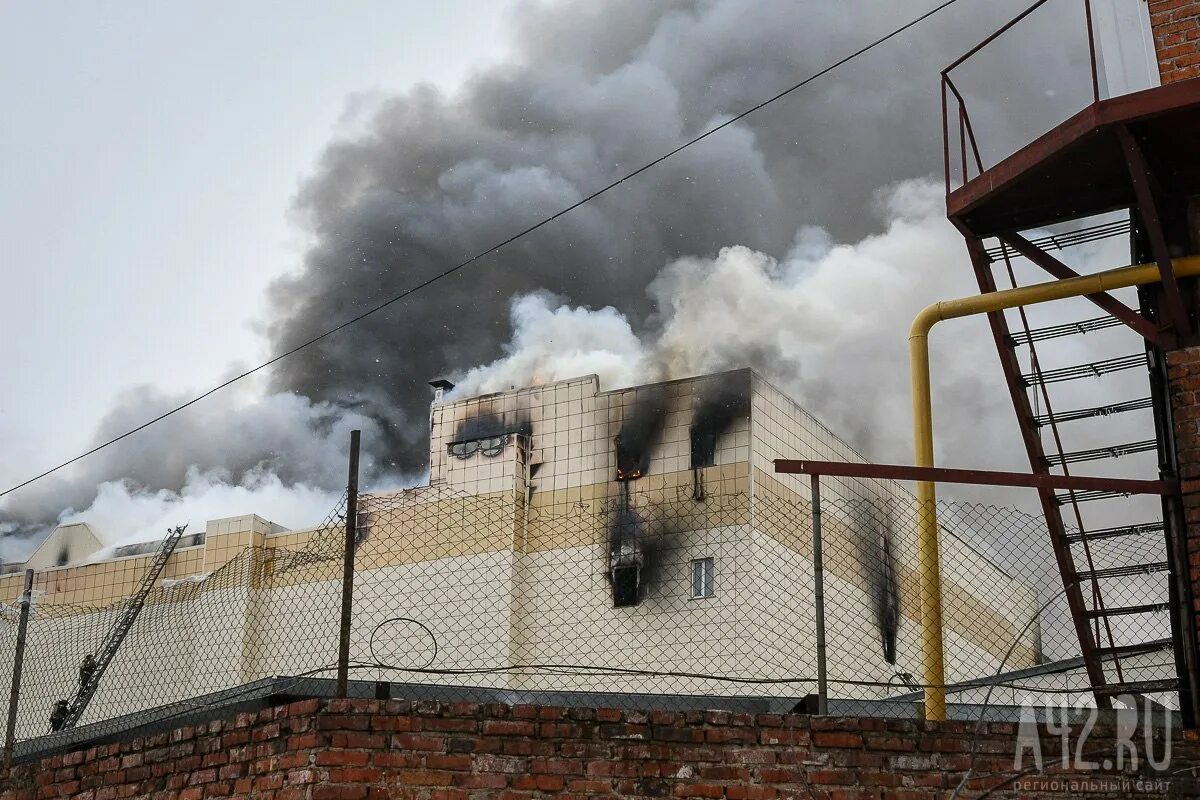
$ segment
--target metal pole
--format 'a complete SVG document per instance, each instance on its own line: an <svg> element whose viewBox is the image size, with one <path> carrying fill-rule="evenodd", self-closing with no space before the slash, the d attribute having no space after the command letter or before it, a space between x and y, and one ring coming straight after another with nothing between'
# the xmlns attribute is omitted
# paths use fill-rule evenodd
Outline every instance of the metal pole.
<svg viewBox="0 0 1200 800"><path fill-rule="evenodd" d="M340 628L336 696L343 699L347 696L348 682L350 639L353 609L353 590L355 557L360 435L360 430L353 430L351 434L349 462L342 587L342 594Z"/></svg>
<svg viewBox="0 0 1200 800"><path fill-rule="evenodd" d="M1100 102L1100 92L1099 88L1097 55L1095 41L1091 0L1084 0L1086 23L1089 51L1092 84L1094 103Z"/></svg>
<svg viewBox="0 0 1200 800"><path fill-rule="evenodd" d="M15 740L15 732L24 656L26 645L29 613L31 602L34 573L33 569L26 569L24 589L20 599L20 611L12 678L3 757L3 773L6 777L11 773Z"/></svg>
<svg viewBox="0 0 1200 800"><path fill-rule="evenodd" d="M828 715L828 701L826 663L825 617L824 606L821 513L819 475L813 474L811 478L813 532L813 563L815 590L816 644L818 696L818 715Z"/></svg>

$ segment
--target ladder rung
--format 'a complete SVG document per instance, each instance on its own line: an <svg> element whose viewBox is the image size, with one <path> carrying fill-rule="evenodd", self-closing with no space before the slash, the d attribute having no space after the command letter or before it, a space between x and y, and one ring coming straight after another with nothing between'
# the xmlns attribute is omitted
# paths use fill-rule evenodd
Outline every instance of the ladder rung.
<svg viewBox="0 0 1200 800"><path fill-rule="evenodd" d="M1085 612L1085 616L1092 618L1127 616L1154 613L1162 613L1169 610L1169 603L1153 603L1149 604L1101 609L1090 609Z"/></svg>
<svg viewBox="0 0 1200 800"><path fill-rule="evenodd" d="M1137 681L1139 682L1110 684L1094 687L1094 692L1103 695L1134 694L1165 692L1173 691L1179 688L1179 679L1158 679L1159 680Z"/></svg>
<svg viewBox="0 0 1200 800"><path fill-rule="evenodd" d="M1121 325L1122 321L1112 316L1102 316L1074 322L1061 324L1012 333L1008 337L1011 346L1021 346L1036 342L1074 335L1086 334L1091 332Z"/></svg>
<svg viewBox="0 0 1200 800"><path fill-rule="evenodd" d="M1144 564L1079 571L1075 574L1078 581L1086 580L1147 574L1151 574L1165 571L1169 569L1169 562L1156 562Z"/></svg>
<svg viewBox="0 0 1200 800"><path fill-rule="evenodd" d="M1150 533L1164 532L1164 523L1158 522L1156 523L1145 523L1127 526L1122 526L1099 529L1091 531L1071 532L1066 535L1066 541L1070 543L1079 543L1085 541L1095 541L1120 537Z"/></svg>
<svg viewBox="0 0 1200 800"><path fill-rule="evenodd" d="M1052 422L1059 423L1097 417L1103 417L1136 410L1151 408L1153 400L1149 397L1102 406L1040 415L1033 417L1031 421L1034 427L1044 427Z"/></svg>
<svg viewBox="0 0 1200 800"><path fill-rule="evenodd" d="M1055 502L1059 505L1063 505L1073 502L1084 502L1122 497L1127 497L1129 493L1113 490L1084 490L1075 492L1059 493L1054 495Z"/></svg>
<svg viewBox="0 0 1200 800"><path fill-rule="evenodd" d="M1043 250L1060 249L1106 238L1128 234L1132 228L1129 220L1119 220L1086 227L1063 233L1049 235L1032 240L1031 243ZM1012 258L1019 255L1012 248L1001 243L984 251L992 262L1002 259L1006 251Z"/></svg>
<svg viewBox="0 0 1200 800"><path fill-rule="evenodd" d="M1145 440L1141 441L1081 451L1044 456L1043 461L1049 466L1054 466L1112 458L1118 458L1128 455L1157 450L1157 440Z"/></svg>
<svg viewBox="0 0 1200 800"><path fill-rule="evenodd" d="M1021 386L1030 387L1039 383L1048 384L1098 376L1146 365L1146 356L1143 352L1106 360L1026 374L1020 376Z"/></svg>
<svg viewBox="0 0 1200 800"><path fill-rule="evenodd" d="M1098 647L1095 652L1101 657L1110 656L1122 656L1159 651L1168 648L1172 645L1172 639L1162 639L1138 644L1121 645L1113 647Z"/></svg>

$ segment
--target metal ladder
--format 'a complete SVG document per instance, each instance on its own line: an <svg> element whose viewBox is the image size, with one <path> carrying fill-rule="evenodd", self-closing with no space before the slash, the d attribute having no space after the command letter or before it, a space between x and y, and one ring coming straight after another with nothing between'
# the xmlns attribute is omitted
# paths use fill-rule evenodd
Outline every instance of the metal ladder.
<svg viewBox="0 0 1200 800"><path fill-rule="evenodd" d="M92 654L94 665L85 680L81 680L75 694L67 703L67 711L59 730L73 728L85 712L96 692L104 673L115 657L126 636L138 618L147 597L154 587L166 564L184 533L187 524L169 530L135 593L127 600L97 651Z"/></svg>
<svg viewBox="0 0 1200 800"><path fill-rule="evenodd" d="M1164 523L1160 518L1140 523L1089 530L1084 524L1080 503L1124 499L1120 493L1103 491L1043 493L1042 503L1073 623L1097 703L1105 708L1117 692L1136 693L1172 689L1175 682L1152 679L1127 680L1122 660L1170 646L1169 640L1122 642L1113 630L1113 619L1165 613L1170 605L1150 596L1122 605L1109 605L1104 598L1111 579L1166 572L1167 565L1160 561L1141 564L1100 564L1093 543L1129 537L1157 536L1165 542ZM1012 332L1002 314L992 319L993 333L1006 371L1031 465L1036 472L1048 472L1054 467L1069 475L1069 465L1157 450L1157 440L1144 440L1075 451L1065 449L1061 427L1064 423L1091 420L1153 408L1153 399L1149 395L1055 413L1046 385L1101 376L1117 371L1148 368L1148 352L1135 353L1086 364L1043 370L1038 359L1037 344L1121 325L1120 321L1109 315L1032 329L1023 309L1018 309L1020 329ZM1131 228L1127 223L1101 226L1094 236L1085 231L1057 244L1061 247L1093 240L1101 236L1126 234ZM985 251L990 262L1006 267L1010 285L1017 286L1010 258L1017 253L1001 245ZM981 276L981 290L995 291L994 278ZM1029 370L1022 373L1016 353L1024 349ZM1063 510L1070 510L1075 530L1067 529ZM1043 433L1050 433L1050 441L1043 445ZM1041 413L1034 413L1034 404L1042 406Z"/></svg>

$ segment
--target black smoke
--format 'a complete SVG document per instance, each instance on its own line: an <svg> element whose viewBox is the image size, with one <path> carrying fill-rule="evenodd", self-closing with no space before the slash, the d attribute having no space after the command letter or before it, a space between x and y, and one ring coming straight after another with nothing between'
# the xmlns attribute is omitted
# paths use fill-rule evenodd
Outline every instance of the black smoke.
<svg viewBox="0 0 1200 800"><path fill-rule="evenodd" d="M819 225L843 240L868 232L870 199L880 185L941 170L938 70L1017 11L1022 3L964 0L923 24L467 269L277 364L271 375L273 397L299 398L311 407L282 417L242 404L204 400L172 431L161 425L4 501L0 530L43 531L65 507L86 508L102 481L123 480L149 490L181 488L189 467L227 470L232 481L261 468L328 489L342 485L341 427L364 427L364 447L381 469L417 472L426 465L429 378L456 374L497 357L509 336L508 301L515 293L546 289L575 304L614 305L642 326L653 325L655 311L645 287L665 263L681 255L710 256L736 242L779 257L805 225ZM909 4L873 0L801 4L791 0L613 0L518 4L511 17L515 34L509 59L477 73L452 95L421 84L381 101L323 153L295 199L296 218L314 243L297 270L271 287L266 326L271 352L285 351L525 228L908 20L919 12ZM1086 60L1079 19L1054 17L1072 3L1052 3L1005 40L998 57L960 76L986 156L1009 151L1058 119L1086 92ZM96 441L141 423L180 398L142 395L120 402L97 432Z"/></svg>
<svg viewBox="0 0 1200 800"><path fill-rule="evenodd" d="M331 144L297 198L296 209L317 240L299 272L273 286L271 339L276 350L288 349L336 322L462 261L915 16L916 7L877 0L818 4L776 0L618 0L603 4L569 1L523 5L515 16L516 44L510 61L478 73L452 96L423 85L380 103L357 132ZM838 237L860 237L871 224L866 209L876 188L894 180L937 173L942 162L937 71L1017 11L1019 4L965 1L898 38L464 271L279 365L274 384L319 399L365 403L388 428L388 459L411 469L422 465L427 380L495 359L509 335L508 301L515 293L546 289L575 304L613 305L643 323L654 314L644 288L664 263L684 254L708 255L733 242L782 256L802 225L821 225ZM984 75L961 75L988 147L1003 149L1028 137L1013 126L1054 116L1087 76L1080 46L1050 8L1000 45L1004 58ZM986 97L1010 93L1022 86L1020 114L1001 115Z"/></svg>

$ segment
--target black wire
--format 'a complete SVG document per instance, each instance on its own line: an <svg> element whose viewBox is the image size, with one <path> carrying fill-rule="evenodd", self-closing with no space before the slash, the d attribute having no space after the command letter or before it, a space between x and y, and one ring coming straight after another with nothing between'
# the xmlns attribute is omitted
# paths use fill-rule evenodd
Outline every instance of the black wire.
<svg viewBox="0 0 1200 800"><path fill-rule="evenodd" d="M417 284L328 330L280 354L217 385L186 402L122 434L1 492L3 497L137 433L181 411L219 391L329 337L334 334L457 272L556 220L716 133L862 55L959 1L945 0L936 7L771 97L747 109L671 150L548 217L463 261Z"/></svg>

